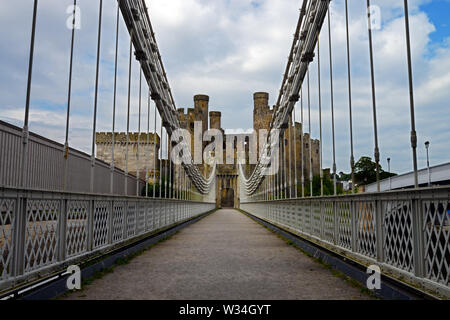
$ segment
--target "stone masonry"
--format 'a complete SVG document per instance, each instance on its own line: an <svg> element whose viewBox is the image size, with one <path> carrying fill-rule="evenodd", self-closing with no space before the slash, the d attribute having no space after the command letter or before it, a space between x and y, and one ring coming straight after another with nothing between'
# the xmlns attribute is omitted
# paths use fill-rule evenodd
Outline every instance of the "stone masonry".
<svg viewBox="0 0 450 320"><path fill-rule="evenodd" d="M303 161L303 174L305 181L309 181L311 165L313 176L320 174L320 141L315 139L309 140L309 134L303 132L301 123L297 122L293 125L291 120L290 125L281 138L284 145L286 155L290 155L290 164L292 176L297 166L297 177L298 185L301 185L301 169ZM194 96L194 108L187 108L187 114L184 108L177 109L181 128L187 129L191 135L191 152L194 153L194 121L202 121L202 134L209 129L217 129L224 133L221 123L221 113L217 111L209 111L209 96L202 94ZM131 133L129 137L129 153L128 172L135 175L139 166L140 177L145 178L146 165L148 161L150 181L153 174L155 149L159 156L160 140L158 135L150 134L147 141L147 134L141 132L139 154L139 164L137 157L138 133ZM223 204L232 205L238 208L239 196L237 177L237 164L226 164L226 144L227 138L224 134L223 157L225 163L217 166L217 186L216 197L219 205ZM269 94L265 92L256 92L253 96L254 103L253 116L253 128L258 134L260 129L269 129L275 107L271 109L269 105ZM97 152L97 157L109 163L111 162L111 153L112 133L101 133L96 134ZM126 155L126 133L116 133L114 155L115 165L125 171ZM210 175L212 168L205 164L199 164L198 167L205 177ZM179 166L173 166L173 181L179 181L181 170ZM254 166L248 164L248 145L246 145L246 154L247 164L245 168L246 174L250 173ZM159 160L156 162L156 173L159 177ZM294 144L294 133L296 141L295 154L291 151ZM312 155L311 164L309 163L309 156L310 148L312 148ZM289 156L286 156L286 164L289 164ZM303 146L300 142L303 133ZM204 141L203 148L207 145ZM234 150L236 156L236 144ZM280 160L283 161L283 155Z"/></svg>
<svg viewBox="0 0 450 320"><path fill-rule="evenodd" d="M139 138L139 133L129 133L128 156L128 173L135 175L137 174L137 170L139 167L139 176L141 179L145 179L147 166L149 169L149 175L153 177L153 169L155 166L155 149L158 154L156 162L156 172L158 177L159 171L159 156L160 140L159 136L154 134L141 133ZM96 135L97 157L98 158L110 164L112 160L112 132L97 132ZM114 163L116 167L126 171L126 158L127 154L126 147L127 134L122 132L114 134ZM140 142L139 147L139 158L138 155L138 137Z"/></svg>

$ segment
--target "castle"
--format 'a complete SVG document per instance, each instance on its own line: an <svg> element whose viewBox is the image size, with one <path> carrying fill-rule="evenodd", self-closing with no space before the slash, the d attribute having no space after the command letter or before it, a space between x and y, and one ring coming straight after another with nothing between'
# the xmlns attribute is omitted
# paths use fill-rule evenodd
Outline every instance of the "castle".
<svg viewBox="0 0 450 320"><path fill-rule="evenodd" d="M188 130L191 135L191 153L194 154L194 143L195 121L202 121L202 135L209 129L216 129L221 131L224 137L223 144L224 160L223 164L219 164L216 169L217 180L216 187L216 200L218 206L227 207L239 207L239 200L238 169L236 164L226 164L226 146L227 136L221 125L221 113L217 111L209 111L209 97L205 95L194 95L194 108L188 108L186 114L184 108L177 109L181 128ZM303 146L301 142L302 128L302 123L289 121L289 125L281 138L284 145L284 152L291 155L291 172L295 172L294 167L297 166L297 177L298 185L301 186L301 170L303 161L303 174L305 181L309 180L311 165L313 176L320 174L320 141L312 138L310 146L308 133L303 134ZM146 179L146 168L150 168L148 174L149 182L152 182L153 174L159 177L160 161L153 156L159 153L160 143L160 137L152 132L149 136L142 132L140 136L136 133L130 133L129 137L128 160L128 172L135 175L139 172L140 178ZM265 92L256 92L253 96L253 128L258 135L260 129L269 129L275 107L269 108L269 94ZM112 158L111 153L112 133L96 133L97 154L98 158L110 163ZM126 133L115 133L114 161L116 166L125 170L126 156ZM248 175L252 172L254 165L249 163L249 149L248 138L246 134L242 134L246 137L245 152L246 163L245 168L245 174ZM203 163L197 165L204 176L208 177L212 169L209 165ZM172 178L175 182L179 177L181 169L177 166L173 166ZM294 133L296 142L295 154L289 149L294 143ZM166 172L167 161L163 160L163 173ZM234 155L236 160L237 144L234 143ZM233 134L233 139L237 138L240 134ZM203 142L202 151L207 143ZM139 156L137 155L139 138ZM310 150L312 157L309 163ZM156 167L156 172L151 169ZM283 161L283 156L279 159Z"/></svg>

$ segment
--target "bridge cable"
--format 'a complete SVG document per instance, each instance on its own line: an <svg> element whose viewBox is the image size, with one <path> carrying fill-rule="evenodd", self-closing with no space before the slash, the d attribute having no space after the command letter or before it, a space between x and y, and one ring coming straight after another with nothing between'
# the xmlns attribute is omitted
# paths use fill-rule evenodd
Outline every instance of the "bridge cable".
<svg viewBox="0 0 450 320"><path fill-rule="evenodd" d="M21 187L26 188L26 182L28 179L28 157L29 127L28 129L29 121L29 114L31 93L32 77L34 55L36 23L37 17L38 0L34 0L33 12L32 29L30 45L29 61L28 70L27 86L26 97L25 110L24 123L22 132L23 142L23 153L21 162L20 173L20 181Z"/></svg>
<svg viewBox="0 0 450 320"><path fill-rule="evenodd" d="M151 152L150 137L150 117L151 105L150 100L151 102L150 94L151 96L150 88L148 89L147 106L147 139L146 144L147 142L146 151L146 155L147 153L146 160L146 165L145 186L146 184L145 191L146 197L149 197L149 165ZM153 146L157 146L154 140L153 142Z"/></svg>
<svg viewBox="0 0 450 320"><path fill-rule="evenodd" d="M309 68L308 66L307 75L307 83L308 103L308 125L309 129L308 132L309 160L309 181L310 189L309 196L311 197L313 196L313 192L312 175L313 177L312 168L312 143L311 136L312 132L311 125L311 113L310 92L310 73Z"/></svg>
<svg viewBox="0 0 450 320"><path fill-rule="evenodd" d="M407 0L404 0L405 22L406 41L407 49L408 75L409 88L410 106L411 128L411 144L413 159L414 181L415 188L418 188L418 176L417 153L417 135L415 125L414 100L413 78L412 69L411 46L410 42L409 19L408 5Z"/></svg>
<svg viewBox="0 0 450 320"><path fill-rule="evenodd" d="M96 130L97 114L98 98L99 76L99 70L101 47L101 36L102 18L103 0L100 0L99 7L99 13L98 34L97 47L96 70L95 91L94 104L93 127L92 141L91 160L90 186L90 192L93 193L94 191L94 174L96 158L95 157L95 150Z"/></svg>
<svg viewBox="0 0 450 320"><path fill-rule="evenodd" d="M116 113L117 91L117 85L118 63L118 53L119 35L119 31L120 9L118 3L117 7L116 26L115 50L115 56L114 79L113 98L112 133L111 155L110 172L110 193L113 194L114 192L114 180L115 162L115 158L114 154L115 150L115 129Z"/></svg>
<svg viewBox="0 0 450 320"><path fill-rule="evenodd" d="M376 98L375 87L373 50L372 37L371 14L370 10L371 8L370 4L370 0L367 0L368 25L369 45L370 63L371 77L372 99L373 118L374 132L374 139L375 145L374 154L376 165L376 175L377 191L380 192L380 168L379 166L380 156L378 144L377 120L376 109Z"/></svg>
<svg viewBox="0 0 450 320"><path fill-rule="evenodd" d="M304 152L304 125L303 106L303 88L302 86L300 93L301 93L300 97L301 105L301 124L302 122L301 131L301 150L302 154L301 165L301 176L302 194L302 198L306 197L305 196L304 187L305 180L304 175L304 159L305 161Z"/></svg>
<svg viewBox="0 0 450 320"><path fill-rule="evenodd" d="M140 177L139 179L140 173L140 155L139 157L140 145L141 125L141 106L142 100L141 102L142 94L142 69L140 69L139 78L139 99L138 108L139 106L138 113L138 139L136 153L136 196L139 196L139 183Z"/></svg>
<svg viewBox="0 0 450 320"><path fill-rule="evenodd" d="M351 173L352 187L352 193L355 193L354 182L354 173L355 165L354 156L353 135L353 131L352 108L352 97L351 76L350 53L349 27L348 3L349 1L345 0L345 4L346 26L346 34L347 56L347 67L348 83L349 105L349 117L350 139L350 149L351 153L350 158Z"/></svg>
<svg viewBox="0 0 450 320"><path fill-rule="evenodd" d="M69 74L68 89L67 100L66 121L65 132L64 155L63 153L64 161L63 185L62 190L65 191L67 186L68 167L69 145L69 126L70 116L71 98L72 84L73 62L74 42L75 34L76 12L77 2L78 1L74 0L73 9L73 13L71 37L71 42L69 64Z"/></svg>
<svg viewBox="0 0 450 320"><path fill-rule="evenodd" d="M332 12L328 11L328 31L329 51L329 55L330 77L330 87L331 107L332 129L332 133L333 167L333 172L334 178L333 176L334 195L337 195L337 179L336 175L337 171L336 164L336 157L335 134L335 127L334 106L333 75L332 52L331 28L330 19L331 13Z"/></svg>
<svg viewBox="0 0 450 320"><path fill-rule="evenodd" d="M297 151L296 126L295 127L296 121L296 110L295 105L293 109L294 127L294 178L295 194L295 198L299 197L298 196L298 190L297 171Z"/></svg>
<svg viewBox="0 0 450 320"><path fill-rule="evenodd" d="M324 182L323 161L323 150L322 127L322 110L321 87L321 83L320 60L320 35L318 32L317 39L317 62L318 70L317 68L318 76L318 96L319 118L319 139L320 161L320 178L321 196L325 195L324 194L324 187L323 180Z"/></svg>

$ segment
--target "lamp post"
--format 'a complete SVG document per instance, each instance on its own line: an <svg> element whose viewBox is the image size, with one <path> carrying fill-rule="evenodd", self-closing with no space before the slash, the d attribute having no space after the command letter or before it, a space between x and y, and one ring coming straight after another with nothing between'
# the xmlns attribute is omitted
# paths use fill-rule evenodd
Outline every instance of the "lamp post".
<svg viewBox="0 0 450 320"><path fill-rule="evenodd" d="M390 160L392 159L388 158L387 159L388 166L389 180L389 190L391 190L391 182L390 167Z"/></svg>
<svg viewBox="0 0 450 320"><path fill-rule="evenodd" d="M425 144L427 156L427 162L428 178L428 187L432 186L431 185L431 177L430 172L429 155L429 151L428 153L430 142L428 141L426 141Z"/></svg>

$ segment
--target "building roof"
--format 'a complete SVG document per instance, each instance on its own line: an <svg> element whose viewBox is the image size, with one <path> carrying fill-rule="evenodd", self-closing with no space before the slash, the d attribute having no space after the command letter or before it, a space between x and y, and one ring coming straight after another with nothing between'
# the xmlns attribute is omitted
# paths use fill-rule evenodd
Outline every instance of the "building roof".
<svg viewBox="0 0 450 320"><path fill-rule="evenodd" d="M380 191L385 191L390 190L390 183L391 183L391 189L398 189L414 187L414 172L409 172L397 176L391 177L391 182L389 183L389 178L380 181ZM430 167L431 183L441 185L450 184L450 162ZM419 185L428 185L428 170L429 169L425 168L418 171L418 175ZM366 186L366 192L377 192L377 183L371 183Z"/></svg>

